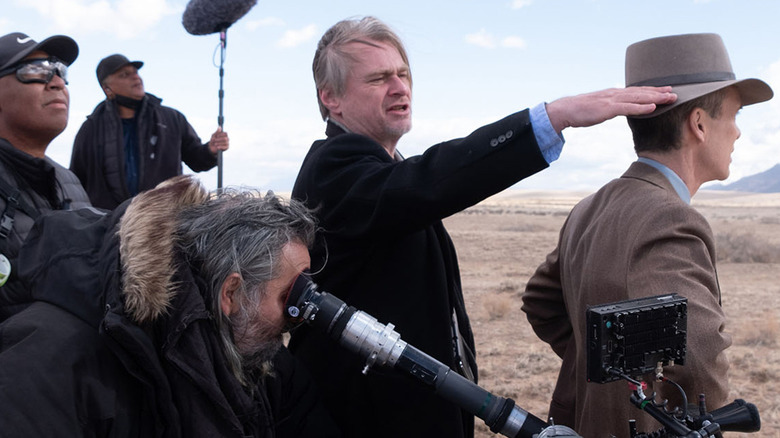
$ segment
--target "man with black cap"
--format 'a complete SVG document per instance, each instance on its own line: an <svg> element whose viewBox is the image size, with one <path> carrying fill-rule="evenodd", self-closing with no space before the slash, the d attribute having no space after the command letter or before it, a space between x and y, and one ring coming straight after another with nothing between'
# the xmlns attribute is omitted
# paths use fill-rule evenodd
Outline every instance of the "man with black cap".
<svg viewBox="0 0 780 438"><path fill-rule="evenodd" d="M52 36L39 43L24 33L16 32L0 37L0 216L0 309L0 322L22 306L18 301L21 286L16 280L16 259L20 246L32 227L35 219L44 212L89 207L89 200L78 179L68 170L46 156L47 146L67 127L69 107L69 94L67 86L67 67L77 58L79 50L75 41L67 36Z"/></svg>
<svg viewBox="0 0 780 438"><path fill-rule="evenodd" d="M171 177L182 174L182 160L195 172L207 171L217 165L217 152L227 150L229 146L229 136L219 128L213 133L209 142L204 144L183 114L172 108L161 105L161 99L145 91L143 82L137 71L144 65L142 61L131 61L122 54L113 54L101 60L97 67L97 78L106 96L106 100L100 103L82 125L75 139L71 159L70 169L78 176L94 206L111 210L123 201Z"/></svg>
<svg viewBox="0 0 780 438"><path fill-rule="evenodd" d="M717 34L688 34L649 39L629 46L626 55L626 85L671 86L678 99L671 105L662 105L649 115L628 117L638 160L622 175L576 205L565 222L557 247L529 280L523 298L523 309L538 336L552 347L563 360L549 413L556 423L571 426L584 437L629 436L629 419L636 419L639 432L656 430L660 425L630 404L626 384L589 384L586 380L586 310L588 306L672 293L687 297L687 351L684 364L665 368L664 377L679 384L691 403L703 392L709 411L730 402L726 350L731 344L731 336L724 331L726 321L716 271L715 241L708 222L689 202L704 182L727 179L735 140L741 135L734 118L741 107L768 100L774 95L769 85L757 79L736 80L723 40ZM684 407L681 392L669 383L658 383L653 376L645 376L648 386L645 394L657 393L657 400L669 399L669 407Z"/></svg>

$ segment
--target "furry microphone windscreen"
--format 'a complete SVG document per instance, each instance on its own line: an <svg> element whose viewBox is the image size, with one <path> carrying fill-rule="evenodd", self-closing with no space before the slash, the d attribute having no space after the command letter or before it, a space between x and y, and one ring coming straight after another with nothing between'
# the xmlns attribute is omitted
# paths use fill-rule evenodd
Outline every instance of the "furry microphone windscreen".
<svg viewBox="0 0 780 438"><path fill-rule="evenodd" d="M182 24L187 32L194 35L204 35L223 31L229 27L248 12L257 2L257 0L191 0L187 5L182 18Z"/></svg>

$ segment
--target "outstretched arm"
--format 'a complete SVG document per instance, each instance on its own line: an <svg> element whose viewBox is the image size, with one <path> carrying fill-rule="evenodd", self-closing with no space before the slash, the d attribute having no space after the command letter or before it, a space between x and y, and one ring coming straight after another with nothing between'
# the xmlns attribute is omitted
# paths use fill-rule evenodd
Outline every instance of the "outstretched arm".
<svg viewBox="0 0 780 438"><path fill-rule="evenodd" d="M670 86L664 87L629 87L621 89L616 88L562 98L547 104L547 112L553 128L559 133L566 127L585 127L598 124L617 116L626 115L637 115L648 114L655 110L657 105L673 103L678 97L672 92Z"/></svg>

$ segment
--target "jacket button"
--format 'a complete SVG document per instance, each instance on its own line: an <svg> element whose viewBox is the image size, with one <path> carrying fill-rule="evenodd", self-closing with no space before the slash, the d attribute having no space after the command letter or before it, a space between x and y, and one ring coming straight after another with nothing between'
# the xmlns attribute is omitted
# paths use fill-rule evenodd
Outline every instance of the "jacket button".
<svg viewBox="0 0 780 438"><path fill-rule="evenodd" d="M509 130L505 135L506 139L510 139L513 135L513 131L511 130Z"/></svg>
<svg viewBox="0 0 780 438"><path fill-rule="evenodd" d="M505 135L500 135L498 138L499 143L504 143L506 140L507 139Z"/></svg>
<svg viewBox="0 0 780 438"><path fill-rule="evenodd" d="M498 139L494 139L496 138L492 139L491 138L490 145L491 147L495 147L498 146L499 142Z"/></svg>

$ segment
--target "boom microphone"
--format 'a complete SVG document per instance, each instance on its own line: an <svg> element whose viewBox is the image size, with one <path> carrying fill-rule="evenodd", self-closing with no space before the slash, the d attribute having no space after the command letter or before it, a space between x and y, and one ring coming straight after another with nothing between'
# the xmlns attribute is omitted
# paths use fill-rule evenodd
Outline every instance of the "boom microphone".
<svg viewBox="0 0 780 438"><path fill-rule="evenodd" d="M223 106L224 91L223 86L227 28L243 16L256 4L258 0L190 0L183 14L182 23L186 31L194 35L204 35L219 32L220 36L220 63L219 78L220 76L218 126L222 129L224 125ZM223 176L223 151L219 150L217 156L217 188L221 191Z"/></svg>
<svg viewBox="0 0 780 438"><path fill-rule="evenodd" d="M187 32L194 35L205 35L222 31L228 28L247 13L257 2L257 0L191 0L186 7L182 19L182 24Z"/></svg>

